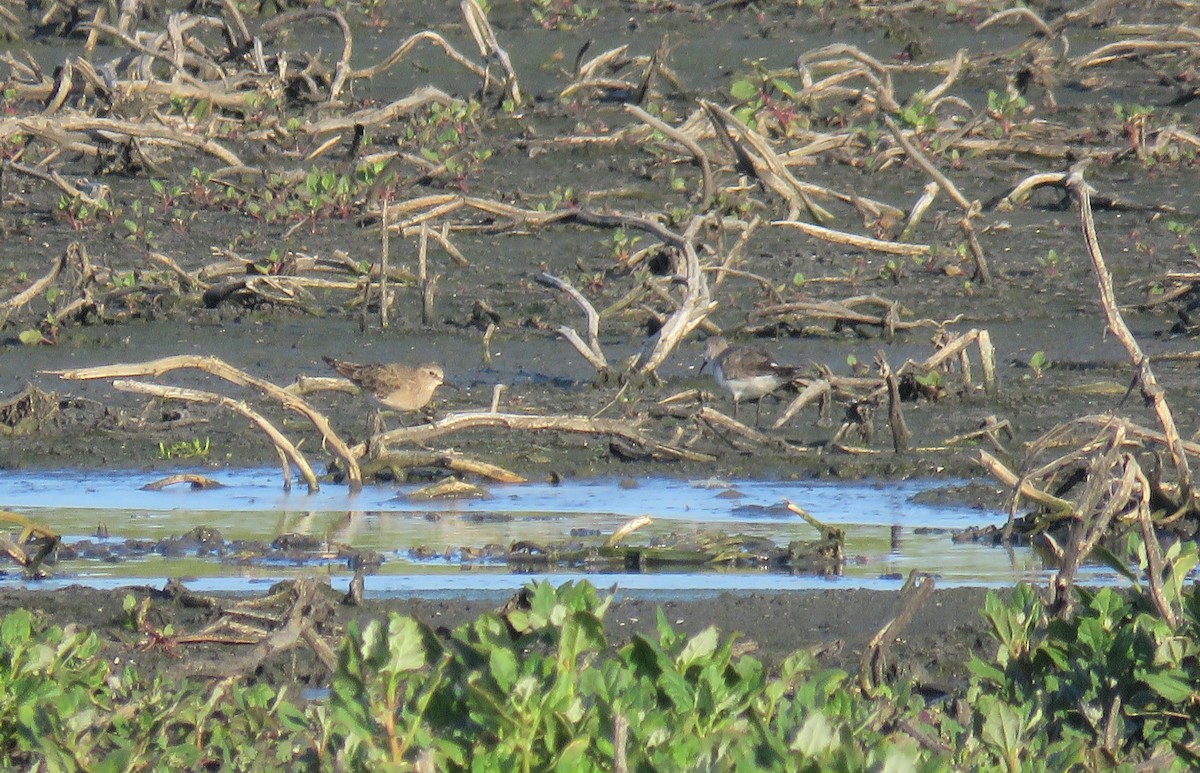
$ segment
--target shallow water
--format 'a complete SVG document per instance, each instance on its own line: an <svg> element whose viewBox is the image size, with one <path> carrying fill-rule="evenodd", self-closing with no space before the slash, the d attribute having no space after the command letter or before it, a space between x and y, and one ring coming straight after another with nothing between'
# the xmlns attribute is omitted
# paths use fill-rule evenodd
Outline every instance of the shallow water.
<svg viewBox="0 0 1200 773"><path fill-rule="evenodd" d="M848 561L841 577L802 576L763 569L594 573L566 570L540 575L557 582L589 575L595 583L641 592L705 592L843 587L896 588L913 568L936 576L940 586L1001 586L1045 579L1050 572L1032 550L952 543L952 530L1003 523L1003 513L971 508L913 503L912 495L945 482L845 483L650 479L577 481L490 486L487 499L415 503L408 496L417 486L374 485L351 497L343 486L327 485L317 494L282 491L278 470L227 470L212 475L226 487L198 492L179 485L160 491L140 490L161 475L141 472L0 472L0 507L21 513L64 535L67 545L94 537L100 524L107 526L110 540L159 539L188 532L199 525L217 528L225 539L272 540L280 534L299 533L383 554L384 564L365 580L371 594L421 594L508 592L536 576L512 571L506 563L464 563L456 549L524 540L540 544L568 539L572 529L589 529L607 535L631 518L649 514L655 521L626 540L640 545L656 534L714 531L767 538L780 545L816 536L814 529L779 506L786 498L825 523L845 528ZM238 562L211 557L150 554L116 562L78 559L58 563L51 578L30 585L53 588L79 583L102 588L144 583L158 586L168 577L182 577L195 590L251 591L302 573L328 575L335 587L345 587L354 574L344 559ZM414 559L409 550L420 545L431 549L438 558ZM11 587L27 582L12 570L0 582ZM1092 580L1105 579L1093 569Z"/></svg>

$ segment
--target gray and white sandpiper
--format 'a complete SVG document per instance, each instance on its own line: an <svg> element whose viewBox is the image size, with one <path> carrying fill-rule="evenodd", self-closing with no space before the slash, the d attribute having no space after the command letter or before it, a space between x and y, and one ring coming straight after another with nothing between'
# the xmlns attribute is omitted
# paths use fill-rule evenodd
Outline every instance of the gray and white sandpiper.
<svg viewBox="0 0 1200 773"><path fill-rule="evenodd" d="M717 385L731 394L734 401L734 418L742 400L753 400L756 405L756 426L761 418L761 398L793 382L798 377L798 368L780 365L765 349L751 346L731 346L724 336L711 336L706 343L705 358L700 371L709 366Z"/></svg>

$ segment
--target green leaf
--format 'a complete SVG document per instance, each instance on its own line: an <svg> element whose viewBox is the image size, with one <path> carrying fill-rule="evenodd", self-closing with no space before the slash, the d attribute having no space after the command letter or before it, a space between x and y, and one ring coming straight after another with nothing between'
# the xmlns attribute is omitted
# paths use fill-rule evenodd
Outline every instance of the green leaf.
<svg viewBox="0 0 1200 773"><path fill-rule="evenodd" d="M837 742L836 734L832 725L824 714L818 712L809 717L803 724L789 748L811 758L820 758L826 755Z"/></svg>
<svg viewBox="0 0 1200 773"><path fill-rule="evenodd" d="M795 99L796 93L791 84L784 80L779 78L773 78L771 81L772 85L779 91L791 99Z"/></svg>
<svg viewBox="0 0 1200 773"><path fill-rule="evenodd" d="M1140 675L1139 679L1164 699L1172 703L1181 704L1187 701L1193 696L1194 692L1192 685L1187 681L1173 674L1161 673L1145 673Z"/></svg>
<svg viewBox="0 0 1200 773"><path fill-rule="evenodd" d="M19 339L23 344L28 346L42 344L47 340L43 334L38 329L27 329L20 332Z"/></svg>
<svg viewBox="0 0 1200 773"><path fill-rule="evenodd" d="M515 654L509 650L497 648L490 653L489 664L491 674L502 691L508 692L519 676L519 668Z"/></svg>
<svg viewBox="0 0 1200 773"><path fill-rule="evenodd" d="M0 640L4 645L6 649L14 649L28 641L31 634L31 624L32 618L30 612L24 609L18 609L6 616L0 624Z"/></svg>
<svg viewBox="0 0 1200 773"><path fill-rule="evenodd" d="M677 659L678 666L682 671L686 671L688 667L698 660L710 657L717 647L719 640L719 632L715 626L710 626L689 640Z"/></svg>
<svg viewBox="0 0 1200 773"><path fill-rule="evenodd" d="M418 670L425 665L425 656L419 624L412 617L403 617L393 613L390 617L388 629L388 657L387 670L394 673Z"/></svg>
<svg viewBox="0 0 1200 773"><path fill-rule="evenodd" d="M759 89L758 85L748 80L743 79L734 82L731 87L731 95L735 100L742 101L749 100L755 98L759 95Z"/></svg>

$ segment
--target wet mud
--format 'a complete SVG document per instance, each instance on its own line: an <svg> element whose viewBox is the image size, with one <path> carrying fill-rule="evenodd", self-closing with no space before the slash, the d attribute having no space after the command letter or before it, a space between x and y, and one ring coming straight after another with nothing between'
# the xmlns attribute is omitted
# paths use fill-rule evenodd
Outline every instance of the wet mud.
<svg viewBox="0 0 1200 773"><path fill-rule="evenodd" d="M620 596L606 616L606 634L611 646L618 647L636 633L655 638L659 607L675 631L696 634L713 624L726 634L737 635L742 650L774 667L796 649L812 650L821 665L855 672L871 640L905 605L901 592L833 590L769 594L722 594L698 600ZM132 664L145 674L159 669L182 675L222 675L244 654L245 646L199 642L180 644L157 640L134 628L123 605L126 597L150 601L147 617L155 631L170 625L176 638L194 634L219 617L218 612L160 588L133 587L108 592L75 585L60 592L12 591L0 594L0 615L21 607L37 609L53 625L79 624L97 632L104 644L104 656L116 663ZM966 665L972 655L990 656L994 646L980 612L986 592L979 588L937 589L889 647L882 670L887 676L907 679L932 698L965 686L967 675ZM392 612L411 616L435 629L449 630L502 607L505 598L366 599L361 607L342 605L342 594L330 594L329 612L316 622L322 634L334 639L351 619L364 623ZM328 688L330 674L309 649L299 646L256 664L250 676L282 685Z"/></svg>
<svg viewBox="0 0 1200 773"><path fill-rule="evenodd" d="M662 475L779 478L946 478L949 500L1002 508L1005 494L975 462L979 447L1019 464L1024 445L1064 420L1111 411L1153 427L1151 410L1129 391L1135 369L1106 331L1076 214L1062 189L1040 189L1014 210L991 206L1031 173L1066 171L1074 155L1042 153L1061 141L1088 151L1088 182L1115 205L1096 210L1097 228L1128 323L1151 357L1186 438L1200 429L1193 325L1194 290L1171 273L1195 270L1196 148L1153 152L1153 132L1196 125L1194 87L1159 58L1074 69L1061 81L1036 68L1030 30L1012 23L979 27L984 11L860 14L854 4L726 4L713 15L657 3L594 3L596 16L534 22L525 3L493 2L492 22L524 78L525 106L461 120L466 145L489 154L457 175L437 173L402 157L403 199L449 193L491 198L532 210L574 207L653 214L679 231L700 174L675 147L653 142L590 142L632 122L618 93L563 96L574 58L622 44L648 58L667 38L672 73L653 83L655 110L677 126L703 97L727 105L739 80L795 65L797 56L836 41L858 46L883 62L915 62L895 78L902 98L937 85L945 71L919 69L965 48L974 63L951 90L970 110L946 122L1007 121L1028 152L946 154L938 162L971 200L986 205L975 232L993 281L975 275L955 204L941 198L913 238L937 245L932 256L916 262L766 227L753 232L738 268L712 287L711 328L687 336L651 379L605 379L556 333L561 325L584 329L579 307L534 280L541 271L565 277L605 314L598 339L614 364L635 356L672 308L648 294L619 305L640 284L673 272L671 265L628 271L622 261L649 236L581 225L503 228L484 218L450 236L465 265L430 247L430 271L439 277L430 315L423 319L415 229L392 237L390 259L404 270L386 331L359 292L316 289L296 303L167 287L151 254L167 255L183 272L198 276L219 252L263 268L288 255L344 256L367 265L380 254L379 220L354 201L349 216L268 218L242 206L206 202L204 189L185 194L193 166L212 173L213 161L175 149L155 167L107 175L87 153L64 153L52 162L63 177L97 179L111 189L112 209L88 217L61 204L57 188L6 173L0 217L0 297L15 297L73 244L82 244L102 272L143 292L109 295L104 310L68 320L46 320L55 303L44 298L5 317L0 348L0 468L151 468L169 470L275 465L279 456L262 433L226 409L119 393L106 381L62 381L52 372L181 354L214 355L276 385L331 374L322 355L358 361L439 362L458 389L439 390L430 414L384 418L392 427L489 407L498 384L502 411L606 417L640 425L707 458L666 460L635 452L603 436L477 428L433 442L532 478ZM847 401L805 410L770 435L786 445L745 443L696 418L705 404L731 414L732 402L700 369L706 334L718 331L769 350L782 363L850 378L868 373L880 353L892 367L931 356L935 334L987 330L997 353L998 389L989 394L958 370L902 404L912 443L902 454L893 449L885 410L849 449L832 441L853 412ZM681 627L748 631L770 661L801 645L824 647L826 662L853 667L865 642L895 613L896 595L862 590L668 601L666 614ZM898 668L934 690L961 682L967 656L985 644L977 589L937 592L894 651ZM910 208L929 179L913 164L898 164L875 119L864 122L863 144L793 168L807 181ZM79 622L104 632L111 655L171 667L172 658L136 653L120 623L122 593L73 588L63 593L0 592L0 609L35 606L56 622ZM386 25L357 17L359 67L380 59L407 35L429 27L464 45L470 37L455 4L386 4ZM479 89L474 77L427 51L387 75L356 84L355 105L381 105L428 83L465 98ZM312 154L325 138L291 134L284 143L230 135L227 140L265 173L353 166L348 136L327 159ZM797 316L763 322L754 312L778 301L837 302L875 296L911 327ZM1170 4L1124 7L1072 29L1072 56L1110 43L1122 23L1175 24ZM720 174L730 191L724 217L782 219L786 210L731 157ZM343 616L410 611L432 625L452 625L489 607L484 601L371 600ZM369 437L372 409L360 395L324 391L309 398L351 444ZM270 406L264 408L320 468L331 460L311 425ZM861 95L774 138L783 150L812 127L833 131L832 113L861 119ZM653 626L652 601L620 603L609 620L615 634ZM893 238L899 226L847 206L837 211L839 228ZM158 598L160 620L185 628L203 615ZM317 667L276 663L276 678L321 684ZM162 379L180 387L229 389L190 371ZM287 40L292 49L317 51L328 40L307 29ZM1026 105L1011 116L992 103L1019 85ZM62 49L33 42L30 54L52 69ZM414 142L395 129L377 141L416 154ZM764 429L794 396L764 400ZM317 105L281 112L285 119L315 120ZM715 250L731 250L740 230L715 235ZM974 433L989 420L1008 424L990 440ZM151 187L151 178L181 185L177 195ZM5 102L8 113L34 112L28 104ZM417 469L412 477L439 478L440 470Z"/></svg>

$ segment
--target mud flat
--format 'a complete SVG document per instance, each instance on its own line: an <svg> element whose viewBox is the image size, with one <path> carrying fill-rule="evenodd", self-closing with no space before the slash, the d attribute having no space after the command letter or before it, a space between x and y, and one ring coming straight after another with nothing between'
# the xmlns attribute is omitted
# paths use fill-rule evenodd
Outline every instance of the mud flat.
<svg viewBox="0 0 1200 773"><path fill-rule="evenodd" d="M131 54L127 35L104 24L91 41L76 17L8 20L32 58L6 61L0 151L6 159L0 227L4 335L0 381L0 467L203 470L278 462L278 448L227 401L250 401L318 471L336 460L328 436L275 401L194 370L151 373L135 366L174 355L213 357L306 398L349 449L369 438L369 407L320 363L322 354L358 361L439 361L460 389L439 391L431 418L385 418L403 447L449 450L528 478L653 475L812 478L982 477L981 448L1018 470L1028 444L1064 421L1111 412L1142 426L1156 426L1154 405L1129 395L1136 369L1105 322L1068 172L1087 175L1098 235L1124 316L1174 406L1196 403L1194 336L1196 174L1195 93L1171 4L993 15L981 8L862 11L857 3L686 6L672 3L572 3L539 18L526 3L492 2L490 37L455 4L389 3L338 10L356 46L325 16L298 11L224 22L265 43L266 61L197 37L185 66L161 15L120 21L152 34L156 50ZM766 653L819 644L846 664L893 611L895 594L849 591L669 602L682 624L748 631ZM731 420L732 404L699 370L705 337L721 332L800 368L804 378L766 407L759 431ZM979 591L938 592L897 657L931 686L955 682L968 652L980 647ZM108 629L122 593L2 593L0 602ZM391 602L427 618L462 619L482 608L479 602ZM142 386L56 375L124 363ZM627 601L610 624L652 621L647 601ZM453 416L483 411L523 417L456 428ZM466 57L404 42L430 31ZM392 475L436 478L446 465L422 463ZM1185 439L1200 429L1194 410L1175 416ZM814 401L786 411L811 386ZM191 613L164 604L164 620Z"/></svg>

